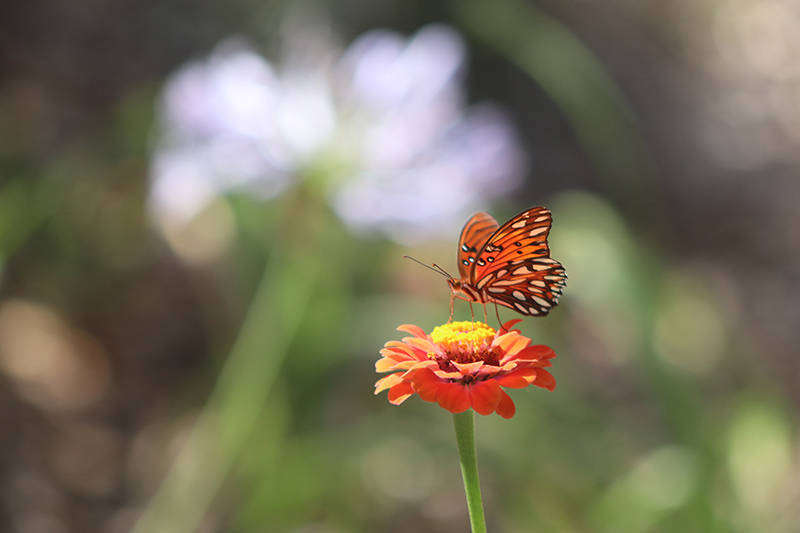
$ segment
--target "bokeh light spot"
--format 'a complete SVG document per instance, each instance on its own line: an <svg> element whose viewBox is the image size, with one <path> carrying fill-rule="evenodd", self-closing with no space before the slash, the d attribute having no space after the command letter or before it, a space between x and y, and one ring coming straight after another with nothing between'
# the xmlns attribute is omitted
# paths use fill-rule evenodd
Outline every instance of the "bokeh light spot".
<svg viewBox="0 0 800 533"><path fill-rule="evenodd" d="M720 308L713 299L713 295L698 280L674 275L666 280L663 295L657 310L655 329L655 345L657 352L662 358L683 371L694 374L703 374L713 369L722 358L726 340L725 324Z"/></svg>
<svg viewBox="0 0 800 533"><path fill-rule="evenodd" d="M769 513L775 503L779 501L791 474L792 454L791 436L788 422L780 412L763 403L748 401L736 414L731 427L728 439L727 463L731 478L740 502L747 509L760 513Z"/></svg>
<svg viewBox="0 0 800 533"><path fill-rule="evenodd" d="M202 265L210 263L225 255L230 249L236 235L236 225L233 212L226 200L219 198L214 201L196 217L186 224L165 224L163 228L165 237L177 255L187 263L197 265Z"/></svg>
<svg viewBox="0 0 800 533"><path fill-rule="evenodd" d="M21 396L36 406L49 411L60 412L73 412L83 409L96 402L104 396L110 384L110 363L100 343L88 334L71 327L55 312L40 304L24 300L13 299L4 301L0 306L0 369L11 379Z"/></svg>

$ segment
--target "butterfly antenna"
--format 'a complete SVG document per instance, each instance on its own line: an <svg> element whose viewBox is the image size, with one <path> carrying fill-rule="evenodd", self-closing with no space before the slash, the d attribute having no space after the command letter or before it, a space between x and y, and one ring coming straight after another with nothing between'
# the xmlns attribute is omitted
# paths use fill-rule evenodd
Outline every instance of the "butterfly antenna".
<svg viewBox="0 0 800 533"><path fill-rule="evenodd" d="M428 265L419 261L412 257L407 255L404 255L401 257L409 259L427 268L439 273L443 275L449 279L453 279L453 277L442 268L436 264Z"/></svg>

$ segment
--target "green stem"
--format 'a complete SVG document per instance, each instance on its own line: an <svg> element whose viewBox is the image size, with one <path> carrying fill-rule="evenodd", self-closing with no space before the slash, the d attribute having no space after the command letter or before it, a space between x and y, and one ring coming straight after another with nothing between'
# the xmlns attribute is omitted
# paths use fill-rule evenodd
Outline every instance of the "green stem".
<svg viewBox="0 0 800 533"><path fill-rule="evenodd" d="M468 507L472 533L486 533L486 528L478 474L476 450L474 436L474 412L470 409L462 413L454 414L454 423L463 479Z"/></svg>
<svg viewBox="0 0 800 533"><path fill-rule="evenodd" d="M224 364L208 401L160 487L143 511L132 533L189 533L197 530L222 485L228 477L248 440L266 403L286 354L298 330L303 315L311 300L312 292L321 278L323 246L316 246L316 241L324 241L320 228L324 226L319 213L312 208L300 210L292 204L296 212L302 212L304 224L295 224L294 229L305 233L284 239L275 237L269 263L265 269L238 336Z"/></svg>

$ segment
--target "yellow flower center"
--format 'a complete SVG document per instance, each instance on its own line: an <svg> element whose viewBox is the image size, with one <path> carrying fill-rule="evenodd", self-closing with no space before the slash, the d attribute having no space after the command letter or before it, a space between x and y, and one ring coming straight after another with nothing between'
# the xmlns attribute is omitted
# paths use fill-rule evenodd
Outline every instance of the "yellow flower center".
<svg viewBox="0 0 800 533"><path fill-rule="evenodd" d="M489 364L497 364L499 354L496 349L492 347L492 342L496 336L496 331L484 323L463 321L449 323L435 328L430 336L432 341L443 349L446 354L448 362L454 360L460 363L467 363L479 361L483 361ZM428 355L433 358L433 353Z"/></svg>

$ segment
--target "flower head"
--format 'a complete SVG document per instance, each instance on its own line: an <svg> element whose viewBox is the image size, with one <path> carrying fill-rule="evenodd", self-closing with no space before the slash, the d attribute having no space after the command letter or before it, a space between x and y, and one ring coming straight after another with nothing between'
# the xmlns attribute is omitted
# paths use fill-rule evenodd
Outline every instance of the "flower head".
<svg viewBox="0 0 800 533"><path fill-rule="evenodd" d="M531 345L531 340L521 335L518 330L509 330L518 320L512 320L503 325L498 332L482 322L454 322L436 327L429 336L419 326L403 325L396 329L412 334L401 341L389 341L381 351L382 358L376 363L376 372L396 371L377 381L375 394L387 389L390 403L398 405L415 393L427 402L435 402L452 413L460 413L472 407L478 414L486 415L496 412L504 418L511 418L515 413L514 403L501 387L524 388L531 384L550 390L555 389L555 378L544 368L550 366L555 354L551 348L543 345Z"/></svg>

